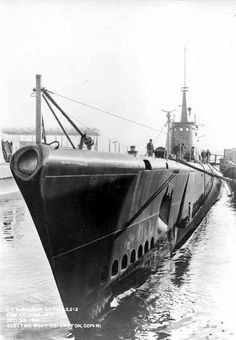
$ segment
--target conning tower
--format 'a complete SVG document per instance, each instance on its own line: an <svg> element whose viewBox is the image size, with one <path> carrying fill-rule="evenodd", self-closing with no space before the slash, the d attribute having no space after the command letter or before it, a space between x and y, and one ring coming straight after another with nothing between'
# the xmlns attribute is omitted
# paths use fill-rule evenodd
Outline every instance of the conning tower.
<svg viewBox="0 0 236 340"><path fill-rule="evenodd" d="M191 111L191 107L187 109L186 94L188 88L184 86L182 89L183 92L181 118L180 122L172 122L171 131L171 153L175 155L179 158L184 158L187 160L194 160L196 153L196 131L197 127L195 121L188 121L188 110L190 116Z"/></svg>
<svg viewBox="0 0 236 340"><path fill-rule="evenodd" d="M170 146L170 152L179 158L183 158L189 161L196 159L196 144L197 128L196 121L188 121L188 113L190 117L191 112L191 108L187 109L186 92L188 91L188 87L186 87L186 46L184 52L184 85L182 88L183 95L182 100L181 118L180 122L172 122L170 133L170 137L171 141Z"/></svg>

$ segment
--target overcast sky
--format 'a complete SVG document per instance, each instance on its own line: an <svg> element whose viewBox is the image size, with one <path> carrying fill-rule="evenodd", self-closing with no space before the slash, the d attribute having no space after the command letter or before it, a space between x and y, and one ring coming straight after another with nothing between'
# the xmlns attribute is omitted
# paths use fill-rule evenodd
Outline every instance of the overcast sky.
<svg viewBox="0 0 236 340"><path fill-rule="evenodd" d="M201 127L200 135L207 135L201 138L202 144L214 151L236 146L236 2L228 0L210 1L189 0L178 1L118 0L114 1L96 0L1 0L1 62L0 75L1 83L0 122L3 127L33 126L35 121L35 99L31 97L32 89L35 85L35 74L41 74L43 86L57 93L71 97L127 118L162 130L166 121L166 116L161 110L180 109L183 82L184 46L187 45L187 85L189 89L187 96L188 105L197 116L198 123L204 124L205 128ZM156 139L156 145L164 145L165 135L121 121L103 114L55 97L67 112L77 119L82 126L97 127L102 135L127 145L135 144L141 149L149 138ZM43 107L46 123L52 126L48 111ZM180 116L176 112L176 120Z"/></svg>

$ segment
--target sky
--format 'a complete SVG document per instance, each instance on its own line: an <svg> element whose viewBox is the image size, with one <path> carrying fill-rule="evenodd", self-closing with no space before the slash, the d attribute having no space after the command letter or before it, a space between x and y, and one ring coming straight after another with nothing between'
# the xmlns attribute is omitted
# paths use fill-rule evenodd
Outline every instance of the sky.
<svg viewBox="0 0 236 340"><path fill-rule="evenodd" d="M136 145L139 150L144 149L149 137L155 141L155 146L165 145L166 133L166 115L162 110L175 110L175 119L179 120L182 97L181 88L184 84L184 49L186 45L186 84L189 88L187 95L187 105L192 108L192 121L195 113L199 127L200 145L214 152L221 152L225 148L236 147L235 127L236 121L236 1L224 0L181 0L164 0L115 0L0 0L0 32L1 44L0 83L1 87L0 106L0 127L23 127L35 125L35 98L31 95L35 84L35 74L41 74L43 86L54 92L149 126L157 130L145 128L123 121L56 96L54 97L67 113L76 119L76 123L82 128L86 126L97 128L103 137L118 142L123 146ZM42 106L46 127L55 125L45 105Z"/></svg>

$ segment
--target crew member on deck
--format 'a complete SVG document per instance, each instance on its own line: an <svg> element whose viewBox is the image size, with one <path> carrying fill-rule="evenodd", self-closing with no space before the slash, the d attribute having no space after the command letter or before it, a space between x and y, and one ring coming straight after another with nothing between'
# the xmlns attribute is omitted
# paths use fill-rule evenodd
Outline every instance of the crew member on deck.
<svg viewBox="0 0 236 340"><path fill-rule="evenodd" d="M148 156L152 157L154 152L154 147L152 141L152 139L150 139L147 145L147 156Z"/></svg>
<svg viewBox="0 0 236 340"><path fill-rule="evenodd" d="M206 158L208 164L210 161L211 152L207 149L206 154Z"/></svg>
<svg viewBox="0 0 236 340"><path fill-rule="evenodd" d="M195 161L195 149L193 145L191 148L191 160L194 161Z"/></svg>
<svg viewBox="0 0 236 340"><path fill-rule="evenodd" d="M181 158L183 158L185 154L186 150L185 144L183 143L182 142L180 149L181 147Z"/></svg>
<svg viewBox="0 0 236 340"><path fill-rule="evenodd" d="M206 163L206 154L205 150L202 150L201 155L201 157L202 163Z"/></svg>

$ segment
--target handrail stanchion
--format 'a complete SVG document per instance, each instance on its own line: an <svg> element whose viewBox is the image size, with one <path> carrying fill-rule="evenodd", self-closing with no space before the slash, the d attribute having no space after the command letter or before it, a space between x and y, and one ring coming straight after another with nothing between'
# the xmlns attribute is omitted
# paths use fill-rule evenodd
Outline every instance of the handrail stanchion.
<svg viewBox="0 0 236 340"><path fill-rule="evenodd" d="M42 121L41 104L41 75L36 75L36 144L42 144Z"/></svg>

